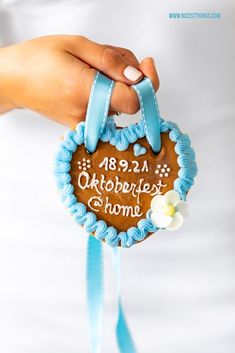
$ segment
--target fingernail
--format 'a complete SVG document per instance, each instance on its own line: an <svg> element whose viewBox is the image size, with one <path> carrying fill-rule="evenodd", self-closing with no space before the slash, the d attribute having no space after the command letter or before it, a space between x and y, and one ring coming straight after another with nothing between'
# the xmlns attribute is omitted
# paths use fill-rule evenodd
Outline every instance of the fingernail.
<svg viewBox="0 0 235 353"><path fill-rule="evenodd" d="M123 71L125 77L129 80L134 82L138 80L142 75L142 72L141 72L134 67L130 66L127 66L124 71L124 73Z"/></svg>

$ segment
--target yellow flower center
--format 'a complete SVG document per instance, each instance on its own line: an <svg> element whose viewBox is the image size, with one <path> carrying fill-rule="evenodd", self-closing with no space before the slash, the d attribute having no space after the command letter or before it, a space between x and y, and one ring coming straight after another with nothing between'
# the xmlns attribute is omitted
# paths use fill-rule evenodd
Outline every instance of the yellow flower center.
<svg viewBox="0 0 235 353"><path fill-rule="evenodd" d="M171 204L167 205L165 205L164 208L164 213L165 215L173 217L175 213L175 207Z"/></svg>

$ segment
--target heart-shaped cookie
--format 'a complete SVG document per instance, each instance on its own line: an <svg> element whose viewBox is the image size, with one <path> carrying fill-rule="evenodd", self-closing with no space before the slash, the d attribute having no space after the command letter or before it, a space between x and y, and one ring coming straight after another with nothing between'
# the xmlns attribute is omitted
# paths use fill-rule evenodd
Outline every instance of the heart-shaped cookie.
<svg viewBox="0 0 235 353"><path fill-rule="evenodd" d="M143 116L149 112L146 108L145 87L150 87L151 91L147 88L148 96L153 93L149 81L137 87L137 94L142 97L145 101L140 102L143 118L139 123L123 128L117 128L113 119L109 118L100 130L100 124L96 123L100 131L92 131L92 138L87 120L78 124L75 131L67 131L60 145L56 160L56 174L59 188L63 201L77 222L84 227L87 232L91 233L98 239L106 241L110 245L128 247L143 240L158 229L160 224L173 228L172 224L182 222L185 207L184 202L188 191L192 185L197 171L194 152L191 146L189 137L181 133L176 124L170 122L166 122L158 116L159 135L156 129L154 135L149 136L152 130L146 129L146 124L152 124ZM105 95L111 96L111 86L107 84ZM139 144L138 150L145 153L136 153L135 144ZM93 97L97 81L97 76L93 86ZM88 111L92 112L92 108L88 106ZM93 145L89 145L89 137ZM158 154L154 151L160 148ZM168 195L165 201L163 195Z"/></svg>

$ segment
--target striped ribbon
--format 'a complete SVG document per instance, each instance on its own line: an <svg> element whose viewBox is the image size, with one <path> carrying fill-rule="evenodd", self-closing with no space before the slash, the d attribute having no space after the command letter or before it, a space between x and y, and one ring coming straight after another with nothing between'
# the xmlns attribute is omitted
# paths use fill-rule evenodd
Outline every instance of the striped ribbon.
<svg viewBox="0 0 235 353"><path fill-rule="evenodd" d="M88 238L87 255L87 296L89 320L90 335L91 349L91 353L101 353L101 346L102 326L104 306L103 268L103 259L102 242L97 240L94 236L90 235ZM121 280L120 257L120 253L118 248L113 248L113 260L116 278L118 312L116 326L116 337L120 353L136 353L136 350L126 320L121 301Z"/></svg>

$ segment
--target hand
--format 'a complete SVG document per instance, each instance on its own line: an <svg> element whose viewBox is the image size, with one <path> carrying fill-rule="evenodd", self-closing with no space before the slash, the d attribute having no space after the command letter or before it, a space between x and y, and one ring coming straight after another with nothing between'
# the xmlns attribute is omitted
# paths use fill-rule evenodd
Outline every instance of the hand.
<svg viewBox="0 0 235 353"><path fill-rule="evenodd" d="M127 49L95 43L82 36L60 35L53 35L34 39L6 47L0 49L0 105L3 111L15 108L28 108L41 114L73 128L79 121L84 120L91 87L97 69L116 81L111 100L110 113L121 112L134 115L139 109L137 95L130 85L139 82L145 75L152 80L155 90L159 87L158 76L152 58L146 58L140 64L132 52Z"/></svg>

